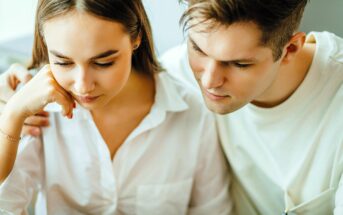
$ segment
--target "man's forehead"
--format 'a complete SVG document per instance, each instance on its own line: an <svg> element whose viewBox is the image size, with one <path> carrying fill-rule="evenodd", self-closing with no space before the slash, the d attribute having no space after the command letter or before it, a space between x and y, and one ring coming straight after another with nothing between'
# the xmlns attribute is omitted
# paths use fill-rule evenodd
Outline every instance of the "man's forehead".
<svg viewBox="0 0 343 215"><path fill-rule="evenodd" d="M222 25L211 29L203 30L206 28L202 24L192 27L189 31L189 36L190 40L196 44L203 52L214 58L219 58L219 60L222 56L231 57L250 57L254 56L262 49L266 49L266 47L261 45L260 41L261 33L257 26L253 24L247 23L237 23L227 26Z"/></svg>

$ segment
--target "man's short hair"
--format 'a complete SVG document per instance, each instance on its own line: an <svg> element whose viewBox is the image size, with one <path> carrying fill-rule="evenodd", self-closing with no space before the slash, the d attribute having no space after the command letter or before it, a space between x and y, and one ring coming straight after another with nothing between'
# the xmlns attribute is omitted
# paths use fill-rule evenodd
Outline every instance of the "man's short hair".
<svg viewBox="0 0 343 215"><path fill-rule="evenodd" d="M283 48L298 28L302 17L303 12L308 0L191 0L185 1L190 5L181 18L180 22L188 29L200 23L206 23L209 30L217 25L230 25L239 22L253 22L258 26L262 33L261 39L260 40L262 44L271 48L273 52L273 57L275 61L281 57ZM201 22L193 23L190 26L190 21L195 19Z"/></svg>

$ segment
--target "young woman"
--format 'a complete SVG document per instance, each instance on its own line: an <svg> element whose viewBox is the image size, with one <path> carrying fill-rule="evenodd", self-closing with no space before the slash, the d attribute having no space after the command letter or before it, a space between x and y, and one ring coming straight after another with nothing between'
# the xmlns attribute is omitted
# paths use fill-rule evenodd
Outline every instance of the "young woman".
<svg viewBox="0 0 343 215"><path fill-rule="evenodd" d="M0 118L0 178L2 182L0 188L0 207L4 213L24 214L33 194L37 191L36 214L228 214L232 208L228 196L228 179L226 166L217 139L214 120L199 102L199 98L164 73L155 58L150 27L141 0L77 0L73 1L41 0L38 6L36 18L35 41L32 68L41 68L37 74L9 100ZM58 112L49 113L50 126L44 129L40 138L26 136L20 141L20 133L26 118L40 112L48 103L55 103L62 107L62 114Z"/></svg>

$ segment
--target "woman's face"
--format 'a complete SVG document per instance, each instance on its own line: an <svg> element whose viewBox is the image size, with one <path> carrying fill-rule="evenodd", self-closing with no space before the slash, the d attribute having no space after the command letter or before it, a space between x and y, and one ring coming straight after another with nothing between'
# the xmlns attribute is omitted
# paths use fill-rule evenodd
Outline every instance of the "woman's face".
<svg viewBox="0 0 343 215"><path fill-rule="evenodd" d="M44 23L43 28L44 38L47 46L52 73L59 84L74 97L76 101L86 108L92 110L96 108L102 107L114 101L116 96L120 94L127 82L131 73L131 59L134 45L139 41L132 42L129 34L124 31L123 25L117 22L109 21L102 19L84 12L73 11L51 19Z"/></svg>

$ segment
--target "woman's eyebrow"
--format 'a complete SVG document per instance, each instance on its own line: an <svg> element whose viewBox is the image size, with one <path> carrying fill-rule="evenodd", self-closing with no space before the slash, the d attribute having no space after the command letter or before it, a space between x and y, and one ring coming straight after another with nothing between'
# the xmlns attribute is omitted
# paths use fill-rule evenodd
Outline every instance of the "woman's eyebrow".
<svg viewBox="0 0 343 215"><path fill-rule="evenodd" d="M59 58L66 59L70 59L70 57L68 57L62 54L57 51L53 50L48 51L55 56Z"/></svg>
<svg viewBox="0 0 343 215"><path fill-rule="evenodd" d="M115 54L118 53L118 50L109 50L92 57L91 56L91 60L99 59L107 57ZM48 51L55 56L62 59L71 59L71 58L62 54L57 51L53 50Z"/></svg>
<svg viewBox="0 0 343 215"><path fill-rule="evenodd" d="M118 50L110 50L106 51L95 56L90 59L92 60L99 59L107 57L115 54L118 53Z"/></svg>

